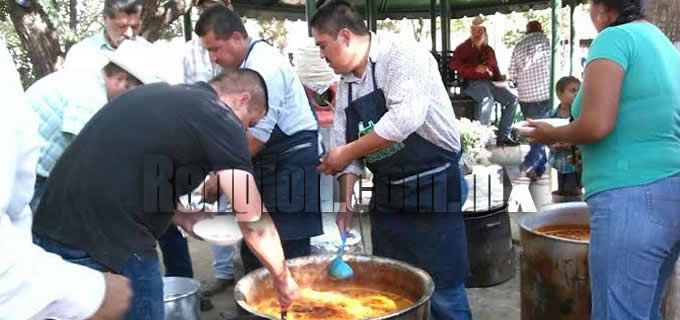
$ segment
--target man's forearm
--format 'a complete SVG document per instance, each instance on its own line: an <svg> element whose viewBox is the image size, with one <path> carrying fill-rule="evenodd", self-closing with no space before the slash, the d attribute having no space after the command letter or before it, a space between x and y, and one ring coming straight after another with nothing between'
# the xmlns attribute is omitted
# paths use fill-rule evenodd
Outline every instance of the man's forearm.
<svg viewBox="0 0 680 320"><path fill-rule="evenodd" d="M220 178L220 185L223 191L232 204L241 231L248 246L258 259L274 278L280 281L284 279L287 274L287 269L285 265L285 259L279 236L275 226L263 203L253 177L250 173L239 170L224 170L217 173ZM238 192L234 188L238 185Z"/></svg>
<svg viewBox="0 0 680 320"><path fill-rule="evenodd" d="M287 269L285 265L285 258L278 233L269 214L265 211L263 211L260 220L251 222L239 222L239 226L244 237L245 242L254 254L263 265L272 275L276 280L282 280L286 275Z"/></svg>
<svg viewBox="0 0 680 320"><path fill-rule="evenodd" d="M358 159L367 155L371 153L382 149L395 142L383 138L374 132L370 132L370 133L362 137L347 145L347 149L353 159Z"/></svg>

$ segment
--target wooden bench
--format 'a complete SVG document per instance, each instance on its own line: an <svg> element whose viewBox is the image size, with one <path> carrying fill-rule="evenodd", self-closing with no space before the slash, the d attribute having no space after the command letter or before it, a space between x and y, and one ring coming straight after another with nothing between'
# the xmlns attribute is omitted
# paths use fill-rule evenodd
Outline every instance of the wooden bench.
<svg viewBox="0 0 680 320"><path fill-rule="evenodd" d="M477 105L476 101L462 92L463 90L464 80L457 70L451 70L448 65L453 58L453 51L447 51L445 55L442 55L441 52L432 52L435 58L438 63L443 82L449 90L449 94L455 113L458 118L463 117L473 120L478 120L475 116L475 109Z"/></svg>

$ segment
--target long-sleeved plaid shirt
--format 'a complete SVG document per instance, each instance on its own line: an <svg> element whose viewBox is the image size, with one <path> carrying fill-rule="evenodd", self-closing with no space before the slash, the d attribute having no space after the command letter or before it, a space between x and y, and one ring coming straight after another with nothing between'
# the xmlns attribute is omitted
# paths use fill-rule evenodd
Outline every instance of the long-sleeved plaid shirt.
<svg viewBox="0 0 680 320"><path fill-rule="evenodd" d="M538 102L550 99L550 77L551 55L550 41L546 35L537 31L536 33L527 34L517 45L513 51L509 72L510 78L517 84L518 96L520 102Z"/></svg>

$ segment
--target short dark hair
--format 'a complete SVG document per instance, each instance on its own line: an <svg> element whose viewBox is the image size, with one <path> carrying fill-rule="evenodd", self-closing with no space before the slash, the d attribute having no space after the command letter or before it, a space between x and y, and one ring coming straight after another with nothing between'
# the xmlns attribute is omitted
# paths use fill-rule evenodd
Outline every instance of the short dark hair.
<svg viewBox="0 0 680 320"><path fill-rule="evenodd" d="M266 83L263 77L257 71L247 68L226 68L218 75L208 82L214 85L220 93L229 94L235 94L244 92L248 92L255 101L255 105L263 105L265 113L269 111L268 98L268 92Z"/></svg>
<svg viewBox="0 0 680 320"><path fill-rule="evenodd" d="M620 25L638 20L645 18L644 9L640 0L592 0L593 3L603 5L610 9L617 11L619 15L615 21L608 26L615 26Z"/></svg>
<svg viewBox="0 0 680 320"><path fill-rule="evenodd" d="M126 75L127 79L127 81L137 86L144 84L137 78L119 66L112 62L109 62L103 69L104 72L107 77L110 77L116 74L117 74L121 73Z"/></svg>
<svg viewBox="0 0 680 320"><path fill-rule="evenodd" d="M581 81L577 78L573 76L565 76L558 80L556 84L556 90L558 94L563 93L570 84L575 83L579 85L581 84Z"/></svg>
<svg viewBox="0 0 680 320"><path fill-rule="evenodd" d="M526 30L527 34L539 32L543 32L542 26L540 22L536 20L534 20L527 23Z"/></svg>
<svg viewBox="0 0 680 320"><path fill-rule="evenodd" d="M353 33L359 35L368 35L369 31L364 21L364 17L360 14L352 4L344 0L332 0L323 2L310 20L309 25L318 31L329 35L335 38L340 30L344 28L348 29Z"/></svg>
<svg viewBox="0 0 680 320"><path fill-rule="evenodd" d="M220 5L216 5L208 8L202 13L197 22L195 28L195 32L200 38L211 32L215 33L216 38L225 40L230 38L233 33L237 32L241 34L245 37L249 37L241 18L238 14L224 6Z"/></svg>
<svg viewBox="0 0 680 320"><path fill-rule="evenodd" d="M114 18L117 13L122 12L128 14L135 14L140 12L142 8L142 0L105 0L103 12L104 15L109 18Z"/></svg>

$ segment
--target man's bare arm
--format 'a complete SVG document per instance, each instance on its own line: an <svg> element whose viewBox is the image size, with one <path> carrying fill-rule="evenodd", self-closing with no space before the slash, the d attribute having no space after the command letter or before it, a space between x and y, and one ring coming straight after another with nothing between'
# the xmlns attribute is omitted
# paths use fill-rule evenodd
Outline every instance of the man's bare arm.
<svg viewBox="0 0 680 320"><path fill-rule="evenodd" d="M248 172L241 170L225 170L218 172L220 187L231 202L241 231L248 246L261 263L271 274L279 293L279 299L283 307L287 308L290 303L298 294L297 287L285 263L285 259L279 235L268 212L263 204L253 176Z"/></svg>

